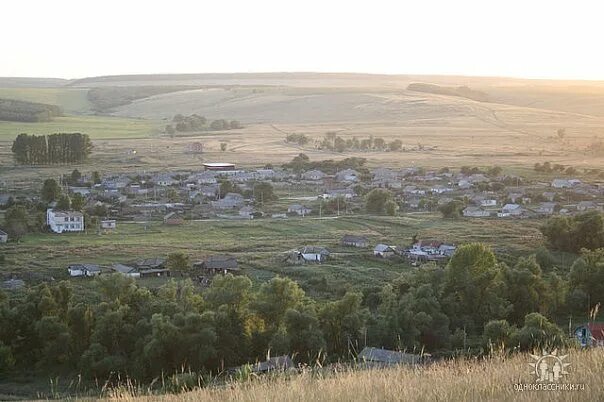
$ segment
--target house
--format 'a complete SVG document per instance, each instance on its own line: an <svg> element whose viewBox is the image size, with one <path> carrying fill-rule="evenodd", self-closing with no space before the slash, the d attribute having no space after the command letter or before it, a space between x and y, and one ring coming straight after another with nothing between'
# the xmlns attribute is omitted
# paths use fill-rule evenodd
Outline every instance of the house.
<svg viewBox="0 0 604 402"><path fill-rule="evenodd" d="M542 195L547 201L552 202L554 201L556 197L556 193L554 192L543 192Z"/></svg>
<svg viewBox="0 0 604 402"><path fill-rule="evenodd" d="M570 188L571 186L569 180L565 179L554 179L551 184L551 187L556 188Z"/></svg>
<svg viewBox="0 0 604 402"><path fill-rule="evenodd" d="M193 266L194 268L199 270L204 273L212 275L218 274L237 273L240 271L236 257L225 255L217 255L213 256L208 256L205 260L194 263Z"/></svg>
<svg viewBox="0 0 604 402"><path fill-rule="evenodd" d="M101 229L110 230L116 229L116 220L108 219L104 219L106 220L101 220L100 225Z"/></svg>
<svg viewBox="0 0 604 402"><path fill-rule="evenodd" d="M535 212L541 215L552 215L555 211L557 204L554 202L543 202L539 204L539 205L535 210Z"/></svg>
<svg viewBox="0 0 604 402"><path fill-rule="evenodd" d="M231 171L235 170L235 164L231 163L213 162L215 163L203 163L204 169L207 171L217 171L222 172L227 171Z"/></svg>
<svg viewBox="0 0 604 402"><path fill-rule="evenodd" d="M1 283L0 284L0 289L11 290L16 290L24 287L26 282L20 279L11 278L13 279L6 280Z"/></svg>
<svg viewBox="0 0 604 402"><path fill-rule="evenodd" d="M249 219L253 219L254 217L254 208L251 206L243 206L239 211L239 216Z"/></svg>
<svg viewBox="0 0 604 402"><path fill-rule="evenodd" d="M323 247L313 246L306 246L299 252L299 256L305 261L310 262L322 262L328 259L330 255L330 253L327 249Z"/></svg>
<svg viewBox="0 0 604 402"><path fill-rule="evenodd" d="M319 170L312 170L302 174L302 179L312 181L318 181L323 180L326 176L326 174Z"/></svg>
<svg viewBox="0 0 604 402"><path fill-rule="evenodd" d="M359 180L358 178L359 174L356 170L350 169L346 169L336 173L335 179L339 182L355 182Z"/></svg>
<svg viewBox="0 0 604 402"><path fill-rule="evenodd" d="M228 193L221 199L216 201L212 201L212 206L217 209L230 209L239 208L244 205L244 199L242 195L237 193Z"/></svg>
<svg viewBox="0 0 604 402"><path fill-rule="evenodd" d="M87 277L91 277L96 276L101 274L101 270L99 266L94 264L73 264L68 266L68 272L71 277L80 277L84 276Z"/></svg>
<svg viewBox="0 0 604 402"><path fill-rule="evenodd" d="M396 254L396 250L394 247L383 244L377 244L374 248L373 252L374 256L378 256L384 258L388 258L392 257Z"/></svg>
<svg viewBox="0 0 604 402"><path fill-rule="evenodd" d="M578 203L576 207L577 211L584 212L584 211L593 210L601 210L602 208L596 203L592 201L582 201Z"/></svg>
<svg viewBox="0 0 604 402"><path fill-rule="evenodd" d="M508 194L508 199L513 203L515 203L523 198L524 195L522 193L514 192Z"/></svg>
<svg viewBox="0 0 604 402"><path fill-rule="evenodd" d="M353 247L363 248L368 247L369 243L367 238L363 236L349 235L344 235L341 241L341 245Z"/></svg>
<svg viewBox="0 0 604 402"><path fill-rule="evenodd" d="M169 225L181 225L185 223L184 219L181 215L176 212L171 212L164 216L163 220L164 224Z"/></svg>
<svg viewBox="0 0 604 402"><path fill-rule="evenodd" d="M518 204L505 204L502 208L500 213L504 216L519 216L525 213L525 210Z"/></svg>
<svg viewBox="0 0 604 402"><path fill-rule="evenodd" d="M294 213L300 216L304 216L309 215L312 211L313 210L307 207L299 204L293 204L288 207L288 213L292 214Z"/></svg>
<svg viewBox="0 0 604 402"><path fill-rule="evenodd" d="M462 212L463 216L466 217L488 217L490 216L490 212L485 210L480 207L476 207L470 206L465 208Z"/></svg>
<svg viewBox="0 0 604 402"><path fill-rule="evenodd" d="M419 355L413 354L370 347L365 347L358 356L358 362L361 364L373 367L400 365L414 365L422 363L425 357Z"/></svg>
<svg viewBox="0 0 604 402"><path fill-rule="evenodd" d="M431 192L435 194L441 194L449 192L452 192L453 190L452 188L440 185L436 185L431 187Z"/></svg>
<svg viewBox="0 0 604 402"><path fill-rule="evenodd" d="M169 174L158 174L153 177L152 180L156 185L164 187L173 185L178 184L178 181L172 178L173 177Z"/></svg>
<svg viewBox="0 0 604 402"><path fill-rule="evenodd" d="M85 197L91 194L91 192L90 188L86 187L76 187L70 186L68 191L74 194L80 194L80 195Z"/></svg>
<svg viewBox="0 0 604 402"><path fill-rule="evenodd" d="M160 269L165 268L166 262L167 262L166 258L158 257L148 258L134 261L128 265L134 266L140 270L155 269Z"/></svg>
<svg viewBox="0 0 604 402"><path fill-rule="evenodd" d="M403 192L407 194L421 195L425 195L425 190L418 189L417 187L412 185L408 185L403 188Z"/></svg>
<svg viewBox="0 0 604 402"><path fill-rule="evenodd" d="M8 239L8 234L2 230L0 228L0 243L7 243Z"/></svg>
<svg viewBox="0 0 604 402"><path fill-rule="evenodd" d="M604 323L588 323L580 325L576 328L574 332L575 336L580 343L582 347L604 347Z"/></svg>
<svg viewBox="0 0 604 402"><path fill-rule="evenodd" d="M140 278L140 272L134 267L118 263L112 265L112 269L117 273L119 273L125 276L131 277L134 278Z"/></svg>
<svg viewBox="0 0 604 402"><path fill-rule="evenodd" d="M84 231L84 227L85 227L83 214L81 212L73 211L56 211L52 209L47 209L47 224L54 233L73 232L79 232Z"/></svg>
<svg viewBox="0 0 604 402"><path fill-rule="evenodd" d="M245 365L229 370L232 371L245 370L248 368L254 373L282 372L295 369L296 365L290 357L286 355L269 358L269 359L265 361L252 364Z"/></svg>

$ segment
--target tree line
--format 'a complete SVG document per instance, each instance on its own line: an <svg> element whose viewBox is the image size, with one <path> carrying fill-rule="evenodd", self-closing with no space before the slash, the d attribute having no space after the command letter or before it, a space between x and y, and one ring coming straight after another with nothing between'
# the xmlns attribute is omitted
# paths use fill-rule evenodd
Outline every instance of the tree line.
<svg viewBox="0 0 604 402"><path fill-rule="evenodd" d="M296 282L278 276L257 287L245 276L216 276L209 288L200 293L189 280L172 281L157 289L141 287L132 279L117 274L100 276L90 285L76 290L69 282L46 283L9 294L0 294L0 368L7 370L38 370L46 375L61 373L81 374L86 378L105 381L120 374L148 382L161 375L190 370L201 373L222 372L227 368L264 359L270 350L271 355L290 354L300 363L331 362L349 359L365 345L412 351L426 350L436 355L449 355L457 351L480 355L494 348L509 351L568 346L571 340L555 322L559 318L580 320L604 300L604 250L585 251L574 263L569 273L558 272L549 259L539 254L519 259L511 266L499 261L487 246L477 243L460 246L446 267L427 265L421 269L407 272L384 287L352 290L329 301L312 300Z"/></svg>
<svg viewBox="0 0 604 402"><path fill-rule="evenodd" d="M93 147L91 140L87 134L77 133L62 133L37 136L23 133L17 136L12 145L11 149L16 162L20 164L32 165L49 164L61 164L78 163L86 160L92 151Z"/></svg>
<svg viewBox="0 0 604 402"><path fill-rule="evenodd" d="M0 121L36 122L45 122L50 121L55 117L62 115L62 111L59 106L40 103L36 103L9 99L0 99Z"/></svg>
<svg viewBox="0 0 604 402"><path fill-rule="evenodd" d="M203 116L193 114L189 116L185 116L181 114L176 114L172 120L172 124L167 125L165 128L165 132L170 135L173 135L177 132L206 131L211 130L216 131L225 130L239 129L243 127L240 122L236 120L232 120L218 119L210 121Z"/></svg>

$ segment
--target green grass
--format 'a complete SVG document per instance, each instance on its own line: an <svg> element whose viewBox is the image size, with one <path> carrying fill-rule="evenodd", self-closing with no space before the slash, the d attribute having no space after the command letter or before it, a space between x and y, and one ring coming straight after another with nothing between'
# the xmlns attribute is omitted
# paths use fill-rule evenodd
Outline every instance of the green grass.
<svg viewBox="0 0 604 402"><path fill-rule="evenodd" d="M359 289L384 285L412 267L401 260L384 260L372 257L372 248L362 249L342 247L339 243L342 236L348 233L366 235L373 246L381 241L391 245L406 246L410 244L412 236L416 234L421 238L432 238L459 244L482 240L500 254L516 256L528 254L543 244L537 228L539 222L531 220L490 220L474 219L444 220L437 214L408 214L395 218L357 215L335 219L322 219L300 218L284 220L261 219L253 221L209 221L189 222L183 226L169 227L157 222L149 224L146 231L141 223L119 223L116 232L98 235L95 231L85 234L30 234L18 244L5 245L6 262L0 271L7 272L37 273L58 279L67 278L66 266L71 263L81 262L96 263L107 266L114 262L121 262L144 257L166 256L170 252L181 251L187 253L193 261L214 253L225 253L237 256L244 273L257 285L276 275L287 276L297 281L312 297L323 298L336 297L348 289ZM282 259L285 252L306 245L326 246L332 252L333 258L325 264L289 265Z"/></svg>
<svg viewBox="0 0 604 402"><path fill-rule="evenodd" d="M139 119L121 118L105 116L67 116L56 118L50 122L31 123L13 122L0 122L0 141L12 141L19 133L40 134L49 134L61 132L81 132L87 134L93 139L127 139L146 138L159 133L156 122L152 121Z"/></svg>
<svg viewBox="0 0 604 402"><path fill-rule="evenodd" d="M56 105L61 107L65 113L84 113L91 111L91 105L87 98L88 89L82 88L0 88L0 98L5 98Z"/></svg>

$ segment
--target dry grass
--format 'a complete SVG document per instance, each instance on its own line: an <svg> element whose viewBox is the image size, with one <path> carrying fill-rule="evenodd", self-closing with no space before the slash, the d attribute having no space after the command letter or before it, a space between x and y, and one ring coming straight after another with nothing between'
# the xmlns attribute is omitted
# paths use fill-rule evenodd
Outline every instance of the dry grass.
<svg viewBox="0 0 604 402"><path fill-rule="evenodd" d="M569 351L570 374L564 377L563 383L585 384L584 390L568 391L515 391L514 384L535 382L528 364L532 359L527 355L519 355L509 358L497 358L476 361L460 360L440 363L420 369L404 368L336 373L320 378L308 372L291 378L272 379L265 377L243 383L234 383L225 387L204 389L176 395L133 397L116 390L112 395L113 399L145 401L341 401L445 401L539 400L596 401L604 399L604 386L602 382L604 371L604 349L586 351Z"/></svg>

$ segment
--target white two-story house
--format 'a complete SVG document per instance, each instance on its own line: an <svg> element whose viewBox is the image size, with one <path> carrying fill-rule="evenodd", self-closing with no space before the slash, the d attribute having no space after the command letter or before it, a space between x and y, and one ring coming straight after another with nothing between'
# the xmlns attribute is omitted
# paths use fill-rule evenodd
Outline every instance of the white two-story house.
<svg viewBox="0 0 604 402"><path fill-rule="evenodd" d="M57 233L70 232L79 232L84 231L84 218L82 212L72 211L56 211L52 209L47 209L47 224L53 232Z"/></svg>

